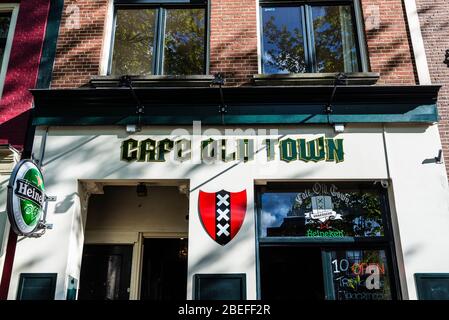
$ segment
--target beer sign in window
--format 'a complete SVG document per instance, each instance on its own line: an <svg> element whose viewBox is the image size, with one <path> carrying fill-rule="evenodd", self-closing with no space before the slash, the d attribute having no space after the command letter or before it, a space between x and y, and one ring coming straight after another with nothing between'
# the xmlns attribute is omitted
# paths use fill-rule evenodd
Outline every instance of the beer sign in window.
<svg viewBox="0 0 449 320"><path fill-rule="evenodd" d="M388 265L385 252L384 250L341 250L337 251L330 251L330 266L327 267L332 270L332 284L333 298L336 300L392 300L392 295L390 285Z"/></svg>
<svg viewBox="0 0 449 320"><path fill-rule="evenodd" d="M378 187L362 184L318 183L306 184L287 190L266 191L261 194L260 237L306 237L311 238L322 237L331 238L354 237L384 237L382 194Z"/></svg>

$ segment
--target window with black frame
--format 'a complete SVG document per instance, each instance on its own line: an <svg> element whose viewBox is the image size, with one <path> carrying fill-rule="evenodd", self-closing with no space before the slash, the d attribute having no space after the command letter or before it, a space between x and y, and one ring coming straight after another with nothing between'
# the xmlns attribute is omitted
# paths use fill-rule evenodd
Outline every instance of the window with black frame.
<svg viewBox="0 0 449 320"><path fill-rule="evenodd" d="M171 3L167 1L149 1L144 5L129 5L134 1L116 1L115 10L113 38L109 72L112 75L196 75L205 74L206 70L206 1L175 1Z"/></svg>
<svg viewBox="0 0 449 320"><path fill-rule="evenodd" d="M312 182L310 183L268 183L267 186L258 188L257 198L258 208L258 230L261 297L269 299L304 299L300 288L287 288L291 286L301 286L307 294L306 298L346 300L386 300L397 299L399 290L396 286L392 235L389 226L389 214L386 190L377 182ZM273 283L272 274L281 267L282 273ZM301 276L302 268L309 276ZM285 288L282 294L276 286Z"/></svg>
<svg viewBox="0 0 449 320"><path fill-rule="evenodd" d="M322 1L318 2L310 1L302 2L261 0L261 26L262 72L266 74L293 73L305 73L362 72L361 64L354 5L354 1Z"/></svg>

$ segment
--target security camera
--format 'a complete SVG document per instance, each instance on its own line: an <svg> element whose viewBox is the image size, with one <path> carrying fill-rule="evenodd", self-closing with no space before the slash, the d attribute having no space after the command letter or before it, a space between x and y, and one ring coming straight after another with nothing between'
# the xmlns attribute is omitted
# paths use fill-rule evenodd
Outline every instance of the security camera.
<svg viewBox="0 0 449 320"><path fill-rule="evenodd" d="M140 126L133 124L129 124L127 125L126 126L126 132L130 134L138 132L142 131L141 130Z"/></svg>
<svg viewBox="0 0 449 320"><path fill-rule="evenodd" d="M386 180L381 180L381 186L384 188L388 188L389 186L389 182Z"/></svg>

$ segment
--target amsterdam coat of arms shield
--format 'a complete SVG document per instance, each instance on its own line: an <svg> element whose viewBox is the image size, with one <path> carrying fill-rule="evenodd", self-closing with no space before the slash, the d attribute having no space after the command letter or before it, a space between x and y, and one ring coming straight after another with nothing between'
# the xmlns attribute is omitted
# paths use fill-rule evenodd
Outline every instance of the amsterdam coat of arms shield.
<svg viewBox="0 0 449 320"><path fill-rule="evenodd" d="M235 237L242 225L246 213L247 205L247 199L246 190L239 192L230 192L223 190L213 193L199 191L199 216L204 228L208 234L214 241L223 246L230 242Z"/></svg>

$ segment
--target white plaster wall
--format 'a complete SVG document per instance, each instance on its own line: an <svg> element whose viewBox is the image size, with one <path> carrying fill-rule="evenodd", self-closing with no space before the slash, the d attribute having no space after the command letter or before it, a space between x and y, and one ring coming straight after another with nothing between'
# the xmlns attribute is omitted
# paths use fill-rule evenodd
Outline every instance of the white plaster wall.
<svg viewBox="0 0 449 320"><path fill-rule="evenodd" d="M187 196L179 192L177 187L156 187L148 186L148 195L145 197L138 197L136 193L136 187L114 187L104 187L105 193L92 195L89 200L89 205L86 228L86 241L94 242L98 233L109 232L155 233L157 234L165 232L184 234L188 234L188 220L185 219L189 212ZM92 241L88 239L93 237Z"/></svg>
<svg viewBox="0 0 449 320"><path fill-rule="evenodd" d="M266 162L265 149L256 155L262 161L219 163L211 165L172 162L150 163L120 162L120 142L128 138L123 127L83 128L50 128L46 145L43 167L48 194L58 196L57 203L50 203L48 219L55 227L40 239L23 239L18 244L9 298L15 298L19 274L23 272L58 272L56 299L64 299L68 274L78 277L84 234L82 227L78 181L85 179L120 182L139 181L143 179L190 179L189 226L189 272L187 297L192 298L192 276L196 273L235 272L247 274L247 297L253 300L256 296L255 245L255 231L253 197L255 180L327 180L388 179L382 127L347 126L345 132L335 137L344 139L345 161L340 163L321 162L317 163L296 161L288 163L277 160ZM410 272L426 265L433 266L432 262L418 263L422 259L430 257L435 261L441 261L440 269L449 272L449 261L445 258L438 258L435 247L429 252L420 251L412 258L408 258L411 249L422 242L410 239L418 225L422 225L427 232L421 237L435 237L449 244L449 237L442 234L438 236L431 230L430 221L423 218L424 208L432 208L429 214L436 217L441 229L449 227L449 222L444 217L448 214L447 197L447 183L443 182L445 176L443 166L433 164L421 165L422 157L435 157L439 144L438 133L434 127L428 129L424 126L389 128L387 140L394 192L397 203L400 237L398 241L405 249L405 271ZM198 219L198 191L214 192L223 189L230 191L248 190L248 210L241 230L229 244L222 247L209 238ZM323 135L334 138L333 130L328 126L309 126L305 127L282 127L277 136L289 135L293 138L313 139ZM146 129L134 138L140 140L150 137L158 140L170 136L171 128L155 127L150 130ZM40 145L44 131L38 127L35 142L35 154L39 154ZM414 173L427 187L418 187L418 182L410 182L410 178ZM426 239L424 248L436 243ZM409 216L421 218L417 224L416 219L408 220Z"/></svg>
<svg viewBox="0 0 449 320"><path fill-rule="evenodd" d="M423 127L406 128L399 126L386 126L386 142L396 210L396 217L398 222L406 279L409 299L417 299L414 273L449 273L449 195L448 182L444 164L437 164L431 160L438 155L438 151L441 147L437 126L435 125L427 128Z"/></svg>
<svg viewBox="0 0 449 320"><path fill-rule="evenodd" d="M9 176L0 175L0 197L1 201L0 202L0 280L2 275L3 269L6 250L7 241L9 233L9 226L6 209L7 187L9 180Z"/></svg>

